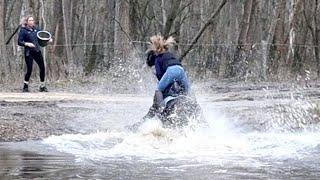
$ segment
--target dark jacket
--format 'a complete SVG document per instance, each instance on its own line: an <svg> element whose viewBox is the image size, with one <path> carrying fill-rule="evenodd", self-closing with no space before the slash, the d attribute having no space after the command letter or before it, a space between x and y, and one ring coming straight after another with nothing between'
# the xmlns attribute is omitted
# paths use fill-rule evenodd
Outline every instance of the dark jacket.
<svg viewBox="0 0 320 180"><path fill-rule="evenodd" d="M18 38L18 45L20 46L24 46L25 48L25 53L28 54L29 54L30 51L40 51L40 46L38 42L37 36L37 32L41 30L39 27L30 28L26 27L21 27ZM31 48L24 45L25 42L32 43L35 45L35 48Z"/></svg>
<svg viewBox="0 0 320 180"><path fill-rule="evenodd" d="M155 58L155 66L157 79L160 80L165 73L167 69L169 66L178 65L182 66L180 61L175 57L175 55L170 52L165 52L165 53L157 55Z"/></svg>

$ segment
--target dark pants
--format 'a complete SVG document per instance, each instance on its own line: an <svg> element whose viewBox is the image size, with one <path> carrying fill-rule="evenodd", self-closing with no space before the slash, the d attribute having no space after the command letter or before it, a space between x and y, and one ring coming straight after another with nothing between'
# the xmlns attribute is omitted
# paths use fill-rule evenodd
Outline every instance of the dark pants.
<svg viewBox="0 0 320 180"><path fill-rule="evenodd" d="M43 82L44 82L45 78L45 67L43 57L41 51L30 51L27 53L25 53L25 60L27 67L27 71L25 75L25 81L29 81L32 71L33 64L33 60L35 60L39 67L40 71L40 81Z"/></svg>

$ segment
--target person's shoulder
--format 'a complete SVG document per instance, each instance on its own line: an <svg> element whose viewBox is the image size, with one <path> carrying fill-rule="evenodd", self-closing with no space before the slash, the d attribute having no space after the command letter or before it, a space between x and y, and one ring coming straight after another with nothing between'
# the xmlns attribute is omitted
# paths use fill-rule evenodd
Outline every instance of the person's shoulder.
<svg viewBox="0 0 320 180"><path fill-rule="evenodd" d="M163 56L167 58L176 58L176 55L173 53L169 51L165 51L167 52L163 53Z"/></svg>
<svg viewBox="0 0 320 180"><path fill-rule="evenodd" d="M28 30L25 26L21 26L20 31L27 31Z"/></svg>
<svg viewBox="0 0 320 180"><path fill-rule="evenodd" d="M20 29L19 33L21 33L19 34L27 33L28 29L26 27L22 26Z"/></svg>
<svg viewBox="0 0 320 180"><path fill-rule="evenodd" d="M176 56L175 53L168 51L167 50L168 54L170 54L172 56Z"/></svg>

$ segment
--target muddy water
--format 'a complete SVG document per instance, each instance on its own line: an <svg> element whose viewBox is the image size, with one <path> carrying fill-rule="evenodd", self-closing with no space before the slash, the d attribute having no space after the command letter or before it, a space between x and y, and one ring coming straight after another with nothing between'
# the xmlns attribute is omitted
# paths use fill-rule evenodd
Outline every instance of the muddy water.
<svg viewBox="0 0 320 180"><path fill-rule="evenodd" d="M73 116L75 121L68 121L67 125L72 128L76 133L51 136L42 140L11 143L1 143L0 148L1 155L0 162L0 178L24 178L28 179L38 177L53 179L61 178L126 179L242 179L318 179L320 175L320 134L318 122L315 118L316 114L312 110L313 106L309 99L287 97L281 98L269 98L264 94L263 98L259 92L251 98L237 98L245 95L226 94L217 96L202 96L198 98L209 126L186 128L181 132L163 129L157 120L151 120L147 122L136 132L132 132L123 127L138 121L143 116L151 102L148 97L119 97L115 96L106 98L102 97L97 100L88 99L84 102L70 101L60 101L57 105L63 109L77 111Z"/></svg>

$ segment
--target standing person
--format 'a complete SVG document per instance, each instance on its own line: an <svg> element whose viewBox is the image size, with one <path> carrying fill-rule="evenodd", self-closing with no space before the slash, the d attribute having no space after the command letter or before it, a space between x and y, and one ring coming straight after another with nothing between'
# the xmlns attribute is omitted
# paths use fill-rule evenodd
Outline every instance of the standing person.
<svg viewBox="0 0 320 180"><path fill-rule="evenodd" d="M170 37L166 39L160 35L155 35L150 38L150 44L147 62L148 66L152 67L154 64L156 71L156 75L159 82L158 82L154 97L154 103L152 107L158 110L162 103L163 99L163 93L169 85L177 81L183 88L186 94L189 92L189 83L184 69L180 62L173 53L169 52L169 47L173 45L175 42L174 38L170 36Z"/></svg>
<svg viewBox="0 0 320 180"><path fill-rule="evenodd" d="M35 24L33 16L27 16L27 17L23 19L20 30L18 40L18 45L24 47L24 53L27 70L26 75L25 73L24 81L23 92L29 92L29 87L28 89L29 81L32 72L33 60L38 64L40 71L40 86L39 91L42 92L48 92L48 90L45 84L45 66L44 61L38 41L37 36L37 32L40 31L39 27L35 26ZM51 43L52 39L50 39Z"/></svg>

